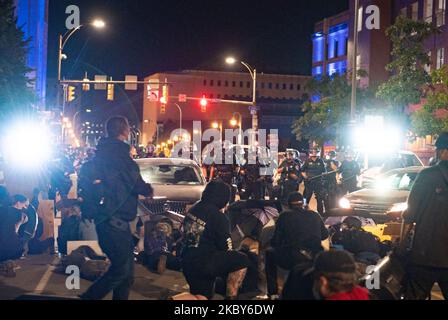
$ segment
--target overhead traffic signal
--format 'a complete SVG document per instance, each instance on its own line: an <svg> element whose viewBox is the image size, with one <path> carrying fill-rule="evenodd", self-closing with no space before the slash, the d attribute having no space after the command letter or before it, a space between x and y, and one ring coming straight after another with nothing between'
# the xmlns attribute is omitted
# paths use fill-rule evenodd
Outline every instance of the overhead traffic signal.
<svg viewBox="0 0 448 320"><path fill-rule="evenodd" d="M107 87L107 100L109 101L113 101L114 99L114 84L108 84Z"/></svg>
<svg viewBox="0 0 448 320"><path fill-rule="evenodd" d="M160 101L162 105L166 105L168 102L169 96L169 92L168 85L163 85L162 90L162 95L160 99Z"/></svg>
<svg viewBox="0 0 448 320"><path fill-rule="evenodd" d="M201 112L205 113L207 110L207 106L208 102L204 94L201 100L200 99Z"/></svg>
<svg viewBox="0 0 448 320"><path fill-rule="evenodd" d="M67 102L71 102L71 101L75 100L76 96L75 98L75 91L76 87L72 86L68 86L67 89L66 95L67 94L66 100Z"/></svg>

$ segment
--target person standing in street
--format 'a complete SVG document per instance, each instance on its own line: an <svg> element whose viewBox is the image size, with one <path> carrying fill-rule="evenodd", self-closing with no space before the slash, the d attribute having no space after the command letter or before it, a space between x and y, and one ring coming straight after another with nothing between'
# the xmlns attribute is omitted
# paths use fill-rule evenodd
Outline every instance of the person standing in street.
<svg viewBox="0 0 448 320"><path fill-rule="evenodd" d="M324 195L323 176L326 172L326 167L324 161L320 157L318 149L313 148L311 152L310 157L306 161L302 168L302 174L305 180L305 184L304 197L306 199L306 203L308 206L314 193L316 198L317 204L317 210L320 214L324 214Z"/></svg>
<svg viewBox="0 0 448 320"><path fill-rule="evenodd" d="M280 197L282 202L287 202L288 195L293 192L297 192L302 181L301 169L301 165L299 160L294 158L294 153L290 151L287 151L285 160L283 160L278 169L278 173L281 174L280 182L281 188Z"/></svg>
<svg viewBox="0 0 448 320"><path fill-rule="evenodd" d="M85 293L80 296L82 300L101 300L112 290L114 300L127 300L134 280L134 245L129 223L136 218L138 198L139 194L150 198L154 194L151 186L144 182L137 164L130 156L130 146L127 142L130 132L130 128L127 119L123 117L111 117L106 124L107 138L100 140L95 157L82 168L80 174L79 192L82 203L82 213L86 218L93 217L96 227L100 246L111 262L111 265L106 273L93 284Z"/></svg>
<svg viewBox="0 0 448 320"><path fill-rule="evenodd" d="M408 199L408 208L403 215L404 221L409 225L415 225L413 238L409 254L408 277L404 298L414 300L424 300L430 298L432 289L436 282L441 288L444 298L448 300L448 131L440 135L436 142L436 149L438 164L432 167L423 170L416 179Z"/></svg>
<svg viewBox="0 0 448 320"><path fill-rule="evenodd" d="M352 151L347 151L345 155L345 159L342 163L339 171L342 181L342 188L344 194L355 192L357 190L358 176L362 173L359 164L355 161L354 156Z"/></svg>

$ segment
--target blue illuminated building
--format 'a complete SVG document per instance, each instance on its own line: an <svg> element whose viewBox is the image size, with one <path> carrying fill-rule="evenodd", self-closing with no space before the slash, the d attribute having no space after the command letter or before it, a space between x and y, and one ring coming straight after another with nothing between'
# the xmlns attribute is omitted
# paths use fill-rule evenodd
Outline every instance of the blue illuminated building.
<svg viewBox="0 0 448 320"><path fill-rule="evenodd" d="M48 23L48 0L15 0L16 14L18 20L17 24L21 28L25 35L25 39L31 38L27 62L28 67L32 70L29 75L35 82L35 91L40 103L40 107L44 107L46 92L47 55Z"/></svg>
<svg viewBox="0 0 448 320"><path fill-rule="evenodd" d="M349 32L349 15L347 11L338 15L317 23L315 28L315 32L312 36L313 48L313 60L312 75L317 78L321 78L325 74L329 76L335 74L344 74L347 70L347 59Z"/></svg>

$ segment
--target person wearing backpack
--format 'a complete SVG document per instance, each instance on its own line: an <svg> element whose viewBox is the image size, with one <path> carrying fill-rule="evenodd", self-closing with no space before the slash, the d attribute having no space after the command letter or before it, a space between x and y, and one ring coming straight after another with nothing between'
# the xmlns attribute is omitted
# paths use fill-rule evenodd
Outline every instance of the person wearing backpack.
<svg viewBox="0 0 448 320"><path fill-rule="evenodd" d="M137 164L130 156L130 146L126 143L130 133L130 127L126 118L117 116L109 119L106 124L107 137L99 141L95 157L81 167L79 183L79 193L83 218L94 219L100 247L112 263L109 270L101 277L80 297L85 300L101 300L112 290L114 300L127 300L134 280L134 257L133 252L134 246L133 237L128 223L136 219L138 198L139 195L150 197L154 194L151 185L144 182Z"/></svg>
<svg viewBox="0 0 448 320"><path fill-rule="evenodd" d="M424 300L430 298L433 286L437 282L442 291L444 298L448 300L448 173L448 132L440 134L436 142L438 165L422 170L415 181L408 199L408 208L403 215L405 223L411 226L415 224L413 240L409 250L407 270L407 281L404 298L414 300Z"/></svg>

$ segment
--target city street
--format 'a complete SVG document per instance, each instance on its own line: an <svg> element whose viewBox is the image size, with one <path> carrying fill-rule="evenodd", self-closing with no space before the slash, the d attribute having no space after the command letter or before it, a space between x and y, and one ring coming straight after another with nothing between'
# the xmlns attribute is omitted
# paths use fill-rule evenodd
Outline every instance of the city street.
<svg viewBox="0 0 448 320"><path fill-rule="evenodd" d="M17 261L17 264L21 267L17 271L17 277L13 278L7 278L0 276L0 300L11 300L16 299L24 295L31 295L34 300L40 295L45 295L71 298L75 298L92 283L81 278L81 290L67 290L65 285L66 275L54 272L55 267L59 260L56 256L42 255L39 256L31 256L26 259ZM182 274L183 273L168 270L162 275L155 274L140 264L136 264L136 270L135 283L132 289L130 297L131 300L164 300L175 294L188 291L188 286ZM440 290L436 285L432 293L432 300L443 300ZM104 299L111 300L111 294ZM223 299L218 294L215 299ZM244 299L243 295L240 299Z"/></svg>

